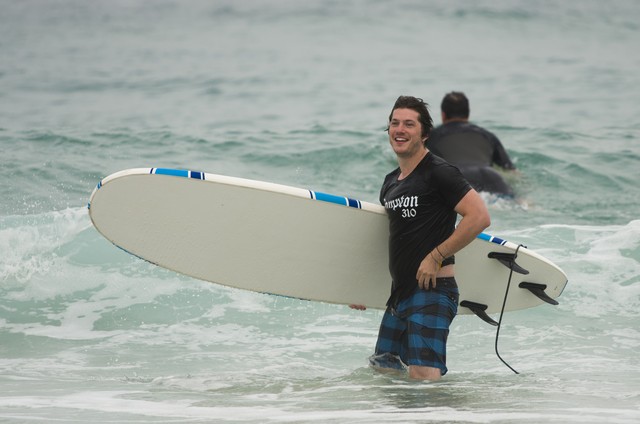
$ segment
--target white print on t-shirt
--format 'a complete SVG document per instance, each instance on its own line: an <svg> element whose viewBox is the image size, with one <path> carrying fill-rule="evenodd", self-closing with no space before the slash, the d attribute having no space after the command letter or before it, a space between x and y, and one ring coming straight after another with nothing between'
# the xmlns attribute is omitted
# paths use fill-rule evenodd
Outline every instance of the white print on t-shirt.
<svg viewBox="0 0 640 424"><path fill-rule="evenodd" d="M402 217L405 218L415 217L417 213L416 209L418 206L418 196L404 196L404 195L399 198L393 199L389 201L385 201L385 208L390 209L395 211L398 208L402 208L401 211Z"/></svg>

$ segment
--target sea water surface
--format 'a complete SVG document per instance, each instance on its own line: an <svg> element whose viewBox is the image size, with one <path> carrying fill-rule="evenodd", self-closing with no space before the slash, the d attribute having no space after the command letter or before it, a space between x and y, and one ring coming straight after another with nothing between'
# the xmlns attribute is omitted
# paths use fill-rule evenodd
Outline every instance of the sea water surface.
<svg viewBox="0 0 640 424"><path fill-rule="evenodd" d="M0 0L0 422L203 422L604 423L640 423L640 149L640 3L632 0L449 1L139 0L92 1ZM498 134L521 173L510 180L520 195L517 202L484 195L493 218L488 233L525 245L551 259L567 273L569 282L557 308L547 305L506 314L500 331L499 354L521 374L515 375L494 355L495 329L472 316L460 316L453 322L448 351L449 374L439 383L425 383L373 372L367 366L382 313L235 290L183 277L130 256L103 239L91 225L85 206L93 189L103 176L131 167L184 168L290 185L376 202L383 176L397 165L383 129L397 95L416 95L429 102L437 124L441 97L453 89L468 93L472 120Z"/></svg>

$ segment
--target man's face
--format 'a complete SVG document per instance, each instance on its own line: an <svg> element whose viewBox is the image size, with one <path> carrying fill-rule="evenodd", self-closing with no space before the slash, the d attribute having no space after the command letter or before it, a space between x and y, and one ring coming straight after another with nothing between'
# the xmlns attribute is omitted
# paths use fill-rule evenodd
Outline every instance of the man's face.
<svg viewBox="0 0 640 424"><path fill-rule="evenodd" d="M422 137L422 129L419 120L419 113L411 109L400 108L393 111L391 120L389 124L389 140L392 148L397 156L409 157L421 152L424 147L424 141Z"/></svg>

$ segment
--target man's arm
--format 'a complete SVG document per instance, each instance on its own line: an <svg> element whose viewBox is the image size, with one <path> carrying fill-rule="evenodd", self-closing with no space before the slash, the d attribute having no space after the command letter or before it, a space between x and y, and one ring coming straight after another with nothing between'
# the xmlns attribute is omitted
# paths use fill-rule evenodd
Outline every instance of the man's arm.
<svg viewBox="0 0 640 424"><path fill-rule="evenodd" d="M486 228L490 225L490 215L484 202L477 192L472 189L462 198L456 206L455 211L463 217L451 236L434 249L425 257L421 263L416 276L418 283L421 288L428 289L430 286L435 287L436 283L436 277L440 267L441 262L446 258L456 253L470 243Z"/></svg>
<svg viewBox="0 0 640 424"><path fill-rule="evenodd" d="M516 170L515 166L511 160L503 145L500 141L494 134L490 133L493 145L494 145L494 151L492 157L492 162L502 168L506 170Z"/></svg>
<svg viewBox="0 0 640 424"><path fill-rule="evenodd" d="M444 255L443 259L454 254L469 244L484 230L491 225L489 213L485 203L476 191L472 188L460 201L456 206L455 210L462 218L455 230L450 237L438 246L439 251Z"/></svg>

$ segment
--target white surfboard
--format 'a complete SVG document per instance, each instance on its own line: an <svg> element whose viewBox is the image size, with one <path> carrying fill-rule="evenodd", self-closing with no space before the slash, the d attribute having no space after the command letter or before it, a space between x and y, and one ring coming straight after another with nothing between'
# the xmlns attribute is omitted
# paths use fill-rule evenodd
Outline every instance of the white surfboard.
<svg viewBox="0 0 640 424"><path fill-rule="evenodd" d="M383 206L351 199L283 185L192 171L157 168L142 168L122 171L104 178L92 193L89 203L89 213L95 228L112 243L130 253L154 264L195 278L242 289L303 299L342 304L361 304L371 308L384 308L391 286L388 264L388 220ZM567 283L567 276L552 262L524 247L483 233L472 243L456 255L456 276L461 295L459 313L495 313L501 310L510 275L510 288L504 311L510 311L537 306L544 302L554 303Z"/></svg>

